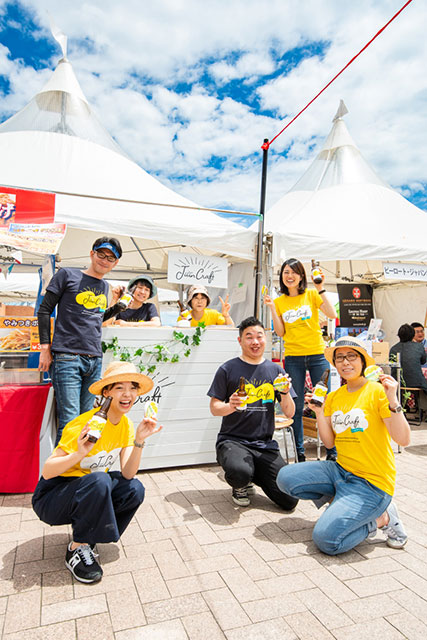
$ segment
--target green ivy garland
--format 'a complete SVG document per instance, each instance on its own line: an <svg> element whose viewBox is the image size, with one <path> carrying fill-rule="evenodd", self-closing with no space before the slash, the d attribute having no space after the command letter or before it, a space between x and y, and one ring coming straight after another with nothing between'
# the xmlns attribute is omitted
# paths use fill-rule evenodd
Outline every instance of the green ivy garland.
<svg viewBox="0 0 427 640"><path fill-rule="evenodd" d="M180 331L173 330L173 337L165 342L131 349L125 346L120 345L117 336L113 337L110 342L106 342L102 341L102 352L112 351L114 358L118 356L120 361L133 362L141 373L145 371L149 374L153 373L156 369L159 363L175 363L180 361L182 354L186 359L190 356L192 349L200 344L202 335L206 328L205 323L200 322L191 336Z"/></svg>

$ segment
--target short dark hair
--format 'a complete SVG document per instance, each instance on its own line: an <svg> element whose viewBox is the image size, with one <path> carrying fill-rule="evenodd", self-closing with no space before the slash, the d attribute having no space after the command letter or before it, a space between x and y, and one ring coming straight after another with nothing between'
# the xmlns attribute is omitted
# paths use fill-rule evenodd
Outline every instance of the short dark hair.
<svg viewBox="0 0 427 640"><path fill-rule="evenodd" d="M398 334L398 336L401 342L411 342L415 335L415 332L414 327L406 323L399 327Z"/></svg>
<svg viewBox="0 0 427 640"><path fill-rule="evenodd" d="M140 283L144 285L148 288L150 289L150 297L151 297L153 292L152 285L149 281L143 278L140 278L136 280L133 285L134 287Z"/></svg>
<svg viewBox="0 0 427 640"><path fill-rule="evenodd" d="M114 382L103 387L100 393L101 397L102 396L105 394L103 393L112 389L118 384L120 384L120 382ZM140 385L138 382L132 381L133 388L140 389Z"/></svg>
<svg viewBox="0 0 427 640"><path fill-rule="evenodd" d="M263 324L259 319L254 316L250 316L242 321L238 326L239 332L239 336L241 337L243 333L247 328L251 327L260 326L265 332L265 328Z"/></svg>
<svg viewBox="0 0 427 640"><path fill-rule="evenodd" d="M289 295L289 291L287 286L283 282L282 276L284 269L288 266L296 273L302 277L298 286L298 294L303 294L307 287L307 278L305 270L303 264L298 260L294 258L290 258L283 263L281 267L279 278L280 290L284 295Z"/></svg>
<svg viewBox="0 0 427 640"><path fill-rule="evenodd" d="M424 329L424 327L421 323L417 322L412 322L411 325L414 329L416 328L420 328Z"/></svg>
<svg viewBox="0 0 427 640"><path fill-rule="evenodd" d="M120 242L116 238L112 237L108 237L104 236L95 240L94 244L93 242L92 250L95 251L97 247L105 243L109 243L115 247L119 255L119 259L122 255L122 250Z"/></svg>

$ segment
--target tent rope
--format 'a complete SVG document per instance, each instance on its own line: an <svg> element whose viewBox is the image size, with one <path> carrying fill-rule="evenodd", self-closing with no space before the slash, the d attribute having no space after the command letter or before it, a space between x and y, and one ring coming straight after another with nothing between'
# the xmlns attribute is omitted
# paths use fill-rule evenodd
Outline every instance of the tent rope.
<svg viewBox="0 0 427 640"><path fill-rule="evenodd" d="M268 150L270 146L293 122L317 99L357 58L362 52L366 50L369 46L399 15L413 0L408 0L393 16L369 41L330 81L308 102L306 106L297 113L286 125L280 132L269 141L265 141L260 147L264 150Z"/></svg>

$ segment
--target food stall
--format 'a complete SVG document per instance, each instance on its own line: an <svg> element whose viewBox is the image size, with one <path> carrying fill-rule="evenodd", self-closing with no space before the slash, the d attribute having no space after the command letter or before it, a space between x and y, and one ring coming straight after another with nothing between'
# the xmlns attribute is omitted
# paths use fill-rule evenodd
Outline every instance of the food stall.
<svg viewBox="0 0 427 640"><path fill-rule="evenodd" d="M0 493L16 493L33 491L39 478L41 464L52 450L55 434L54 398L52 384L36 369L31 367L31 359L39 350L37 319L34 315L24 315L35 311L29 307L3 306L0 311L6 314L0 317L0 406L2 445L0 452Z"/></svg>

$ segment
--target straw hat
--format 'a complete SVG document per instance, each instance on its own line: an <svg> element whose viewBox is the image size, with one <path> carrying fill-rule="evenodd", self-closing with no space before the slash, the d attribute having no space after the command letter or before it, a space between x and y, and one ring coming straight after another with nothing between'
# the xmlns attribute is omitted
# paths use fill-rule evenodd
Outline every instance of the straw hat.
<svg viewBox="0 0 427 640"><path fill-rule="evenodd" d="M333 359L335 350L339 348L346 347L350 348L358 352L363 355L366 361L367 366L375 364L375 360L368 353L364 344L361 340L349 336L345 336L338 339L333 347L327 347L324 354L329 363L333 365L334 364Z"/></svg>
<svg viewBox="0 0 427 640"><path fill-rule="evenodd" d="M141 395L151 390L154 384L152 379L145 375L138 372L134 364L129 362L119 361L112 361L107 367L102 378L90 386L89 390L92 394L97 395L101 394L103 388L108 385L120 382L135 382L139 384L138 395Z"/></svg>
<svg viewBox="0 0 427 640"><path fill-rule="evenodd" d="M192 299L195 295L200 293L201 294L207 297L207 305L209 305L211 301L207 290L204 286L200 285L193 285L191 286L190 286L187 292L187 305L190 305L190 303Z"/></svg>

